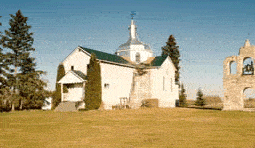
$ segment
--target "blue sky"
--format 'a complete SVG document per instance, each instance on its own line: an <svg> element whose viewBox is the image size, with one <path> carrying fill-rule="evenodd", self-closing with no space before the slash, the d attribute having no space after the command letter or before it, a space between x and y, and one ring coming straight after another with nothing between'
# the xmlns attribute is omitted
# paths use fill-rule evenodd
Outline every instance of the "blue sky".
<svg viewBox="0 0 255 148"><path fill-rule="evenodd" d="M25 17L29 18L28 24L32 26L31 32L34 32L34 46L36 51L33 55L37 61L37 68L48 72L43 78L48 81L48 89L54 90L57 68L58 64L75 49L78 45L113 54L119 45L127 41L129 35L128 28L131 19L130 12L135 10L137 15L134 18L138 27L138 33L140 41L149 44L154 52L154 56L159 56L161 52L161 47L165 45L169 35L173 34L180 47L181 59L181 82L184 83L189 99L194 99L196 92L199 87L203 90L204 94L211 95L218 95L223 96L223 84L222 80L223 74L223 61L225 57L237 55L240 47L243 46L245 39L249 39L251 44L255 44L255 15L255 1L237 1L214 0L192 1L188 0L178 1L139 1L127 0L123 1L119 0L98 1L58 0L47 0L41 1L37 0L23 0L22 2L14 0L0 1L0 11L1 21L3 25L0 29L2 31L9 28L8 22L10 18L9 14L14 14L20 9Z"/></svg>

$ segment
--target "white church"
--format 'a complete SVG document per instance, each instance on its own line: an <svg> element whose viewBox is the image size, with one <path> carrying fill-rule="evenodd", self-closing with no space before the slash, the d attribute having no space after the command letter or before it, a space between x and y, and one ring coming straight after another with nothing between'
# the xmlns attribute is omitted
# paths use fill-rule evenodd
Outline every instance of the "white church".
<svg viewBox="0 0 255 148"><path fill-rule="evenodd" d="M143 100L150 99L158 100L157 107L175 107L175 103L179 98L178 85L175 84L175 73L176 69L171 59L167 56L158 56L154 57L152 51L149 46L139 41L137 37L136 26L132 18L129 28L130 32L130 37L127 42L119 46L115 54L111 54L79 46L70 53L62 62L66 73L64 77L57 82L61 85L61 101L60 105L66 102L80 102L79 105L84 106L83 100L85 93L87 66L89 63L91 54L94 53L99 61L101 69L102 99L102 105L104 109L112 109L117 106L124 105L129 107L127 108L139 108L141 105ZM137 66L142 65L150 65L144 70L144 74L140 75L137 71ZM63 87L67 87L67 91L63 91Z"/></svg>

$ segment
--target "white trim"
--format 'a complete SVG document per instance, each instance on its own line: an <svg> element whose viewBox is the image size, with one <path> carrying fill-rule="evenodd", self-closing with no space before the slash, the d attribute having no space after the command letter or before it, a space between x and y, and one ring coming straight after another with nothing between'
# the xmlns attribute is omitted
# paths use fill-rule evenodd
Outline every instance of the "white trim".
<svg viewBox="0 0 255 148"><path fill-rule="evenodd" d="M72 71L68 71L65 75L65 76L60 79L57 83L66 84L67 84L69 83L63 82L65 83L61 82L62 78L63 80L67 74L71 73L81 81L79 82L74 82L70 83L70 84L77 83L82 83L86 81L87 80L85 80L78 75L74 72L71 70Z"/></svg>
<svg viewBox="0 0 255 148"><path fill-rule="evenodd" d="M134 68L135 68L135 66L130 64L123 64L110 61L104 60L102 60L98 59L100 63L101 62L111 64L125 67ZM65 63L63 62L70 57L77 49L78 51L79 53L79 50L86 54L90 57L91 57L91 54L83 49L81 48L83 47L79 46L73 50L61 63ZM151 66L150 69L158 68L156 69L160 68L163 63L164 63L167 58L169 59L172 64L172 65L174 68L176 72L176 69L174 65L173 64L173 63L170 57L168 56L160 66ZM102 52L101 50L100 52Z"/></svg>
<svg viewBox="0 0 255 148"><path fill-rule="evenodd" d="M110 61L98 59L100 63L101 62L108 63L110 64L122 66L126 67L135 68L135 66L128 64L123 64ZM81 51L82 51L86 54L91 57L91 54L83 49L79 46L77 48L81 49ZM102 52L101 50L100 52ZM107 54L109 54L108 52ZM124 58L123 60L125 60Z"/></svg>
<svg viewBox="0 0 255 148"><path fill-rule="evenodd" d="M64 63L64 61L70 57L78 48L79 47L75 48L64 60L60 63Z"/></svg>
<svg viewBox="0 0 255 148"><path fill-rule="evenodd" d="M167 60L168 58L174 68L175 71L177 71L177 70L170 57L168 56L167 55ZM165 61L162 63L163 64Z"/></svg>

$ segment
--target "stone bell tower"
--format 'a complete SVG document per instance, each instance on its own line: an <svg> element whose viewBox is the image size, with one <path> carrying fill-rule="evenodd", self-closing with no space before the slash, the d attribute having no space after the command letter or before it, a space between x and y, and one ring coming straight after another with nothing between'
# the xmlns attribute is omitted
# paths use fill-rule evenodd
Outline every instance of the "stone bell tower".
<svg viewBox="0 0 255 148"><path fill-rule="evenodd" d="M255 46L254 46L250 44L249 40L246 40L244 46L239 49L239 54L238 56L234 56L228 57L224 60L223 67L223 77L224 97L224 101L223 99L224 106L223 110L243 110L244 108L244 91L248 88L250 88L255 89L255 84L254 65L253 67L255 56ZM236 63L236 73L232 73L231 64L234 64L232 63ZM245 62L249 59L250 60L249 62Z"/></svg>

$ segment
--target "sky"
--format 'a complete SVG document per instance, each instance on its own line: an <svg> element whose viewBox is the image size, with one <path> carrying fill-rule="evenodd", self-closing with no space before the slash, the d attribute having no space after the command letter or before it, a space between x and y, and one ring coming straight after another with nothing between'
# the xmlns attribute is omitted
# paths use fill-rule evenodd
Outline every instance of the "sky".
<svg viewBox="0 0 255 148"><path fill-rule="evenodd" d="M57 67L76 47L81 46L92 49L114 54L117 48L128 40L129 34L128 27L131 21L130 11L137 11L134 17L137 27L137 31L139 40L147 44L149 44L155 56L160 56L161 52L161 47L165 45L168 38L171 34L176 38L177 44L180 48L181 60L180 80L186 89L188 99L195 99L198 88L202 89L204 95L216 95L223 96L223 62L226 57L234 55L238 55L239 48L243 46L246 39L249 39L252 45L255 44L255 1L233 0L181 0L175 1L165 0L149 0L145 1L133 0L102 0L98 1L94 0L22 0L22 2L17 0L9 0L7 1L0 1L0 22L2 22L0 29L2 32L10 27L8 23L10 18L10 14L14 14L20 9L24 16L28 17L28 25L32 26L29 32L33 32L34 42L33 47L37 50L32 54L36 59L38 70L43 70L47 72L43 79L48 82L47 90L54 90L56 81Z"/></svg>

